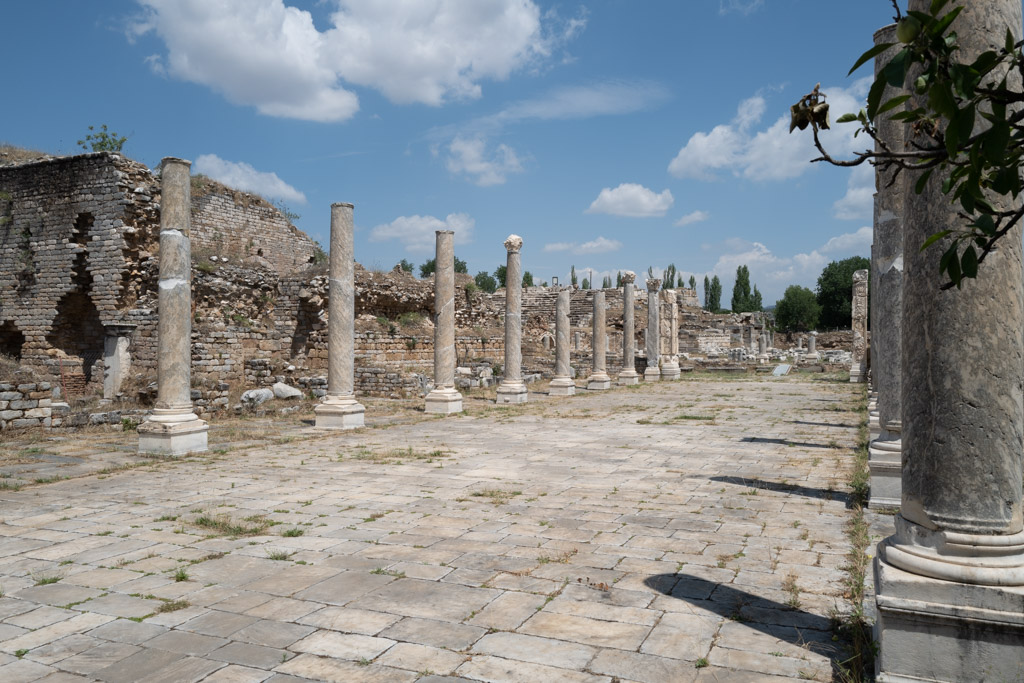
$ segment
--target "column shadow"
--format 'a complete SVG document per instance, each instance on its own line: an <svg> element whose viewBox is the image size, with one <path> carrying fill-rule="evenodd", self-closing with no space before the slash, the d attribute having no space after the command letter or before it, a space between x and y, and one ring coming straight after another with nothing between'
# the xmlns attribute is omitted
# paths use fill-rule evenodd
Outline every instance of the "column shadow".
<svg viewBox="0 0 1024 683"><path fill-rule="evenodd" d="M854 424L821 422L797 420L790 420L789 423L813 426L848 428L856 428L860 425Z"/></svg>
<svg viewBox="0 0 1024 683"><path fill-rule="evenodd" d="M840 491L809 487L796 484L786 484L753 478L747 478L735 476L711 476L708 480L717 482L758 489L787 493L823 500L836 500L842 502L849 508L852 504L852 496L848 493Z"/></svg>
<svg viewBox="0 0 1024 683"><path fill-rule="evenodd" d="M684 601L698 608L712 612L727 619L739 622L752 629L789 644L829 657L835 669L840 648L833 640L834 623L832 619L808 612L740 589L731 585L719 583L684 573L654 575L644 579L644 584L664 595Z"/></svg>
<svg viewBox="0 0 1024 683"><path fill-rule="evenodd" d="M790 446L795 446L813 448L831 449L833 446L822 444L807 442L799 442L786 439L758 437L743 437L740 441L748 443L766 443Z"/></svg>

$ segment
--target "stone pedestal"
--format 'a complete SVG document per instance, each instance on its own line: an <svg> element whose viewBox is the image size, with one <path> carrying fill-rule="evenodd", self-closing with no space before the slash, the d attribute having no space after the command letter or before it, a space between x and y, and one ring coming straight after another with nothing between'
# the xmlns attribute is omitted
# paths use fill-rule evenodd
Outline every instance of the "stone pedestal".
<svg viewBox="0 0 1024 683"><path fill-rule="evenodd" d="M853 349L850 373L850 383L862 383L867 381L867 348L868 282L869 270L858 270L853 273L852 315Z"/></svg>
<svg viewBox="0 0 1024 683"><path fill-rule="evenodd" d="M462 396L455 388L455 309L454 296L455 292L453 231L436 231L435 284L434 377L434 387L427 395L425 401L425 412L432 414L450 414L462 412Z"/></svg>
<svg viewBox="0 0 1024 683"><path fill-rule="evenodd" d="M963 281L961 288L940 289L937 259L949 245L948 238L922 252L919 247L933 232L962 229L964 222L941 189L949 170L937 169L919 193L905 191L901 348L902 486L900 513L894 518L896 533L879 544L875 565L880 681L1018 681L1024 672L1024 517L1021 509L1024 459L1024 280L1022 276L1021 225L1015 226L984 261L976 279ZM959 59L970 64L982 51L1001 49L1007 28L1019 41L1022 17L1020 0L992 0L983 3L958 0L946 7L963 6L955 24L960 43ZM997 211L1016 211L1021 201L990 195L985 197ZM930 0L910 0L909 11L928 10ZM1020 74L1011 73L1007 85L1020 92ZM915 96L907 106L919 106L928 95Z"/></svg>
<svg viewBox="0 0 1024 683"><path fill-rule="evenodd" d="M354 279L354 230L353 205L349 203L336 203L331 205L331 217L328 313L328 388L324 399L315 409L315 427L319 429L350 429L364 426L365 408L356 399L354 393L354 307L355 290Z"/></svg>
<svg viewBox="0 0 1024 683"><path fill-rule="evenodd" d="M636 274L631 271L622 272L623 293L623 325L622 354L623 360L622 369L617 379L619 385L633 385L639 383L639 375L635 369L635 324L634 293Z"/></svg>
<svg viewBox="0 0 1024 683"><path fill-rule="evenodd" d="M103 362L104 366L103 389L103 398L108 401L115 398L121 391L121 387L124 380L129 375L131 368L131 355L129 349L134 325L113 325L105 327L104 351Z"/></svg>
<svg viewBox="0 0 1024 683"><path fill-rule="evenodd" d="M607 342L605 293L601 291L594 291L593 299L592 373L587 380L587 390L605 390L611 388L611 379L606 370L606 356Z"/></svg>
<svg viewBox="0 0 1024 683"><path fill-rule="evenodd" d="M505 332L505 357L503 378L497 390L496 404L514 404L528 402L528 390L522 378L522 351L521 347L522 333L522 276L520 251L522 246L522 238L513 234L508 237L504 243L507 250Z"/></svg>
<svg viewBox="0 0 1024 683"><path fill-rule="evenodd" d="M660 365L660 345L659 341L660 319L660 311L658 291L661 285L661 280L656 278L648 278L646 282L648 294L648 321L645 339L645 349L647 360L647 365L644 375L645 381L657 381L661 379Z"/></svg>
<svg viewBox="0 0 1024 683"><path fill-rule="evenodd" d="M570 375L569 326L569 315L571 291L568 287L558 291L555 312L556 325L555 362L555 375L549 385L549 395L556 396L570 396L575 394L575 384Z"/></svg>
<svg viewBox="0 0 1024 683"><path fill-rule="evenodd" d="M158 394L155 409L143 424L138 427L139 452L166 455L179 455L207 450L208 425L193 412L191 400L191 277L190 232L191 205L190 196L190 162L173 158L164 158L162 164L158 307L158 355L157 360Z"/></svg>

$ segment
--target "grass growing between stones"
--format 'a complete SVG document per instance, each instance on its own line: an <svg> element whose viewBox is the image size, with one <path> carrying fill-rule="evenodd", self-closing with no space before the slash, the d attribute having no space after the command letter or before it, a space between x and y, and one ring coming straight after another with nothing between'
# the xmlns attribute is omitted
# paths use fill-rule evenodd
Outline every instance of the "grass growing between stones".
<svg viewBox="0 0 1024 683"><path fill-rule="evenodd" d="M870 542L869 524L863 515L869 492L867 392L867 386L862 384L856 411L861 417L858 434L858 443L849 484L852 490L852 515L846 526L846 532L851 546L844 569L846 574L844 598L848 600L851 609L847 614L833 614L834 627L850 644L849 657L838 664L837 679L846 683L851 683L871 680L877 644L873 641L871 624L866 619L863 608L865 579L869 564L869 558L866 552Z"/></svg>
<svg viewBox="0 0 1024 683"><path fill-rule="evenodd" d="M241 522L237 522L227 515L219 515L213 516L205 514L193 519L192 524L217 535L236 537L245 536L254 536L262 534L273 523L261 515L253 515L245 517Z"/></svg>

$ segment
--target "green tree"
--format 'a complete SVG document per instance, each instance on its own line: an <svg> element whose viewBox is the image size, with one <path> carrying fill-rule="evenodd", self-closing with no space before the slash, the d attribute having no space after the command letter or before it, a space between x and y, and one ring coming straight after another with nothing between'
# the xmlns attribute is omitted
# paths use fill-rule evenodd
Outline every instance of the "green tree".
<svg viewBox="0 0 1024 683"><path fill-rule="evenodd" d="M749 311L759 312L763 310L762 296L756 285L755 285L749 301Z"/></svg>
<svg viewBox="0 0 1024 683"><path fill-rule="evenodd" d="M108 131L107 124L102 124L99 131L95 130L94 126L88 126L89 132L82 141L78 139L77 144L87 151L98 152L108 151L113 152L120 152L127 140L127 136L119 136L115 131Z"/></svg>
<svg viewBox="0 0 1024 683"><path fill-rule="evenodd" d="M454 256L454 273L468 274L468 267L467 262Z"/></svg>
<svg viewBox="0 0 1024 683"><path fill-rule="evenodd" d="M474 281L477 287L481 290L488 293L494 293L498 286L497 280L485 271L480 271L475 276Z"/></svg>
<svg viewBox="0 0 1024 683"><path fill-rule="evenodd" d="M731 305L732 312L739 313L751 310L751 292L749 274L749 269L745 264L737 267L736 279L732 294Z"/></svg>
<svg viewBox="0 0 1024 683"><path fill-rule="evenodd" d="M821 308L820 317L820 325L827 328L847 328L851 326L852 306L852 283L854 270L870 269L870 262L866 257L855 256L839 261L833 261L824 268L817 281L817 300Z"/></svg>
<svg viewBox="0 0 1024 683"><path fill-rule="evenodd" d="M419 266L419 270L420 278L425 278L433 274L436 270L436 258L431 258Z"/></svg>
<svg viewBox="0 0 1024 683"><path fill-rule="evenodd" d="M496 269L493 274L498 283L498 286L502 288L506 287L506 281L507 265L499 265Z"/></svg>
<svg viewBox="0 0 1024 683"><path fill-rule="evenodd" d="M522 287L529 287L534 286L534 282L532 274L530 271L525 271L522 278Z"/></svg>
<svg viewBox="0 0 1024 683"><path fill-rule="evenodd" d="M412 273L414 269L413 263L404 258L398 264L403 271L407 272Z"/></svg>
<svg viewBox="0 0 1024 683"><path fill-rule="evenodd" d="M709 289L710 293L709 306L707 310L714 312L719 312L721 310L721 305L722 287L721 282L718 276L714 275L711 281Z"/></svg>
<svg viewBox="0 0 1024 683"><path fill-rule="evenodd" d="M693 290L696 290L697 284L696 279L694 275L691 275L689 279L689 288Z"/></svg>
<svg viewBox="0 0 1024 683"><path fill-rule="evenodd" d="M817 326L821 308L813 291L798 285L791 285L785 291L783 298L776 303L775 314L775 321L778 328L787 331L808 331L813 329Z"/></svg>
<svg viewBox="0 0 1024 683"><path fill-rule="evenodd" d="M714 311L715 309L711 307L710 292L711 286L711 282L708 276L705 274L703 286L704 294L704 309L710 311Z"/></svg>
<svg viewBox="0 0 1024 683"><path fill-rule="evenodd" d="M943 192L962 209L963 222L958 228L934 233L922 244L907 247L924 249L937 244L944 250L938 262L939 272L949 278L943 288L961 285L964 278L974 278L989 252L1020 222L1024 212L1014 201L992 202L995 197L1017 198L1022 192L1021 167L1024 162L1024 137L1021 133L1020 85L1003 74L1024 72L1023 41L1015 41L1013 27L1006 27L1003 47L982 52L970 64L962 61L955 19L964 7L956 6L944 13L947 0L933 0L927 12L911 11L902 17L895 1L898 43L877 44L859 57L850 74L890 48L899 47L877 73L868 95L866 109L840 116L837 123L857 122L859 129L876 142L849 160L835 159L822 147L818 129L828 129L828 104L817 86L791 108L791 130L811 128L820 157L812 160L848 167L870 161L878 173L907 171L917 179L913 190L920 195L935 169L940 171ZM883 115L904 125L912 137L895 150L878 137L878 123ZM898 91L883 103L887 84ZM991 26L994 36L1003 37L1000 27Z"/></svg>
<svg viewBox="0 0 1024 683"><path fill-rule="evenodd" d="M572 286L577 286L578 284L577 276L574 265L572 265L570 273L570 281Z"/></svg>
<svg viewBox="0 0 1024 683"><path fill-rule="evenodd" d="M612 282L610 276L604 276L602 279L602 289L608 289L612 287Z"/></svg>
<svg viewBox="0 0 1024 683"><path fill-rule="evenodd" d="M582 282L582 286L581 288L585 290L590 288L590 283L588 279L587 278L583 278Z"/></svg>
<svg viewBox="0 0 1024 683"><path fill-rule="evenodd" d="M666 268L663 274L663 289L671 289L675 288L677 270L674 264L670 263Z"/></svg>
<svg viewBox="0 0 1024 683"><path fill-rule="evenodd" d="M615 288L619 288L623 287L622 276L622 275L621 271L617 271Z"/></svg>

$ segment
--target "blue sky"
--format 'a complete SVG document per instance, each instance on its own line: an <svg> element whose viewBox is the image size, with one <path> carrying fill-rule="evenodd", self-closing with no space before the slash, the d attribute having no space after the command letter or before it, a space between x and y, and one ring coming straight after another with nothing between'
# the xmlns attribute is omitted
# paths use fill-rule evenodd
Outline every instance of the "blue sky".
<svg viewBox="0 0 1024 683"><path fill-rule="evenodd" d="M820 81L837 117L865 97L867 68L848 78L847 69L894 14L889 0L601 0L559 3L528 0L111 0L102 3L38 0L5 4L4 105L0 110L0 140L53 153L74 153L88 126L104 124L129 137L124 153L153 167L165 155L191 159L195 170L287 202L308 234L326 245L331 201L355 203L357 261L386 270L405 257L417 264L432 256L434 230L446 226L456 230L456 251L474 273L504 264L503 240L512 232L524 237L523 264L538 280L567 279L570 265L602 275L674 264L685 275L719 274L727 303L738 265L747 264L767 303L776 301L790 283L812 287L827 262L870 252L872 173L807 164L814 155L808 134L788 134L788 107ZM864 147L848 124L829 135L829 147L840 153Z"/></svg>

